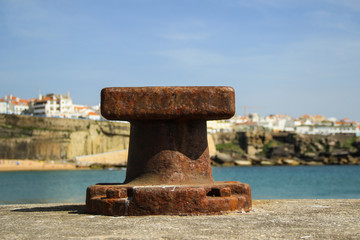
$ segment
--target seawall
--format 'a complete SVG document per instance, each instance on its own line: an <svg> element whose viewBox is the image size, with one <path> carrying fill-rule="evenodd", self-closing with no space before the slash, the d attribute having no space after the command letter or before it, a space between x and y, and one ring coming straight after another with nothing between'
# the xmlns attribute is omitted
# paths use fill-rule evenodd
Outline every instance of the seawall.
<svg viewBox="0 0 360 240"><path fill-rule="evenodd" d="M130 128L130 124L123 122L101 121L74 119L51 118L16 115L12 115L0 114L0 159L23 159L46 160L66 160L73 159L77 156L95 154L116 151L128 148Z"/></svg>

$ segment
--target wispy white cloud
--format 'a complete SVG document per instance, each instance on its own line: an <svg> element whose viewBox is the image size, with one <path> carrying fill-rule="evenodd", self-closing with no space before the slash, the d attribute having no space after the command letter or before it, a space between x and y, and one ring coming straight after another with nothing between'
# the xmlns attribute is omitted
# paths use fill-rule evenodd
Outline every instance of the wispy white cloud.
<svg viewBox="0 0 360 240"><path fill-rule="evenodd" d="M209 39L208 38L212 35L208 33L183 33L177 32L179 33L171 33L162 35L162 37L169 40L182 41L197 41Z"/></svg>
<svg viewBox="0 0 360 240"><path fill-rule="evenodd" d="M64 2L61 6L63 9L58 9L52 4L50 4L46 1L40 1L34 0L24 1L13 0L9 1L3 1L2 8L2 27L10 32L15 37L22 39L35 39L49 40L49 39L58 41L64 35L81 25L83 30L88 26L85 24L94 24L89 16L84 17L80 14L76 14L71 11L63 11L63 10L71 7L71 2Z"/></svg>
<svg viewBox="0 0 360 240"><path fill-rule="evenodd" d="M266 0L254 0L250 1L246 0L238 0L234 2L237 5L253 9L260 9L258 10L269 8L277 8L292 7L302 4L300 3L304 1L290 0L270 0L272 1Z"/></svg>
<svg viewBox="0 0 360 240"><path fill-rule="evenodd" d="M296 0L255 0L250 1L246 0L238 0L234 2L235 4L254 9L258 9L273 8L277 9L284 8L293 8L297 6L318 6L327 8L328 7L332 5L348 8L352 9L353 10L360 11L360 1L358 0L315 0L317 1L311 0L304 0L300 1Z"/></svg>
<svg viewBox="0 0 360 240"><path fill-rule="evenodd" d="M322 29L331 29L343 31L348 32L358 31L358 26L354 21L354 16L348 12L347 12L328 10L321 9L321 10L310 11L304 14L304 17L309 21L312 25Z"/></svg>
<svg viewBox="0 0 360 240"><path fill-rule="evenodd" d="M360 1L358 0L321 0L325 3L323 4L329 4L329 3L334 5L348 8L353 10L360 11Z"/></svg>
<svg viewBox="0 0 360 240"><path fill-rule="evenodd" d="M161 38L172 41L184 42L197 41L201 41L209 39L214 33L213 30L213 26L207 22L207 20L199 18L187 17L183 17L180 22L177 18L175 21L170 21L164 24L161 31L163 31L159 35Z"/></svg>
<svg viewBox="0 0 360 240"><path fill-rule="evenodd" d="M228 60L225 56L206 50L199 49L193 48L185 48L181 49L175 49L157 52L156 54L167 58L170 60L174 61L174 62L182 65L191 67L208 66L223 64L227 62Z"/></svg>
<svg viewBox="0 0 360 240"><path fill-rule="evenodd" d="M13 0L11 1L6 1L3 5L4 9L3 20L3 27L9 30L15 37L24 38L42 38L40 39L55 37L55 29L51 29L48 25L54 16L53 16L44 8L36 1L21 1Z"/></svg>

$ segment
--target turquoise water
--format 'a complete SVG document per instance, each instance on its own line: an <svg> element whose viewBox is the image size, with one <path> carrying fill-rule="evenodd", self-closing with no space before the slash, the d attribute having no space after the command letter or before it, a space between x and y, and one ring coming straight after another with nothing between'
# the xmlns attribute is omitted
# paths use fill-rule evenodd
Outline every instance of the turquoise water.
<svg viewBox="0 0 360 240"><path fill-rule="evenodd" d="M213 167L213 176L215 181L237 181L249 183L252 189L252 193L253 199L298 199L305 198L314 199L321 198L325 199L346 198L356 198L360 199L360 166L274 166L270 167ZM0 204L33 203L76 203L85 201L85 194L87 186L102 182L123 182L125 177L125 170L108 171L108 170L81 170L77 171L38 171L16 172L0 172Z"/></svg>

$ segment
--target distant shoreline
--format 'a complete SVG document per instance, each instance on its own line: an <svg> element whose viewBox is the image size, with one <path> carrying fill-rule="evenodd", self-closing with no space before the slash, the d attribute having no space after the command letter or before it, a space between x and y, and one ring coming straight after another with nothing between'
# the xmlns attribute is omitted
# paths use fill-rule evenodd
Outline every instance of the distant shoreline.
<svg viewBox="0 0 360 240"><path fill-rule="evenodd" d="M39 171L60 170L76 170L85 169L83 168L78 168L73 164L69 163L65 163L50 161L29 160L15 159L0 159L0 172L17 171ZM87 169L89 168L84 168Z"/></svg>
<svg viewBox="0 0 360 240"><path fill-rule="evenodd" d="M30 171L43 171L74 170L92 170L97 169L118 168L118 166L105 165L101 165L89 167L80 167L72 163L57 161L46 160L46 161L39 160L19 159L0 159L0 172ZM242 161L237 159L236 164L218 164L212 163L212 167L241 167L264 166L295 166L314 165L321 166L332 165L330 164L285 164L274 164L274 162L267 164L250 164L245 160ZM246 161L246 164L241 163ZM348 163L343 165L349 165ZM359 165L358 163L353 165ZM269 160L265 162L270 162Z"/></svg>

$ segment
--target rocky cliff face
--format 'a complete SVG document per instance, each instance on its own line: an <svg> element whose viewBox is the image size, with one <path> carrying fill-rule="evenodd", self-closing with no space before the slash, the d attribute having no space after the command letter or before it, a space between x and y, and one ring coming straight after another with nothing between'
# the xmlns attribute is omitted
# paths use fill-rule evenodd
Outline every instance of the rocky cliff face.
<svg viewBox="0 0 360 240"><path fill-rule="evenodd" d="M77 156L114 151L128 148L130 124L121 122L99 121L72 119L63 119L36 117L17 115L6 115L2 114L0 117L0 158L11 159L23 159L54 160L65 159L63 160L73 159Z"/></svg>
<svg viewBox="0 0 360 240"><path fill-rule="evenodd" d="M250 156L254 156L255 155L263 150L263 146L273 139L273 137L271 133L262 131L251 131L247 132L238 132L237 136L239 140L240 147Z"/></svg>
<svg viewBox="0 0 360 240"><path fill-rule="evenodd" d="M360 138L352 135L333 135L329 136L319 135L300 135L292 133L274 133L259 131L253 131L251 132L241 132L237 133L237 138L239 146L244 150L245 154L230 153L228 157L230 160L219 154L214 158L219 163L223 162L236 164L236 161L239 160L239 164L250 165L297 165L301 164L308 165L339 164L360 164Z"/></svg>

